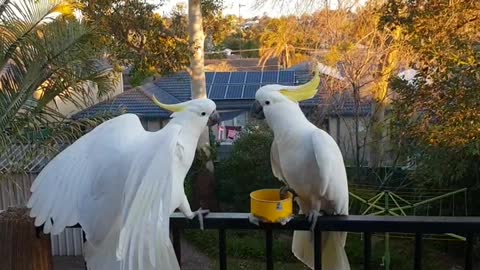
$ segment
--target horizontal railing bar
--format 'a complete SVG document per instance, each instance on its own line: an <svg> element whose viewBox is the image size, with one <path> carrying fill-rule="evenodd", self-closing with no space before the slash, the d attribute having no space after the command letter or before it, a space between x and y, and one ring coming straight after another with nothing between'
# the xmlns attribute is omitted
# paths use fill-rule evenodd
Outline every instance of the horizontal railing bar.
<svg viewBox="0 0 480 270"><path fill-rule="evenodd" d="M443 233L480 233L480 217L465 217L403 216L374 216L350 215L348 216L320 216L317 223L321 231L373 232L430 233L438 234ZM205 229L247 229L254 230L261 229L296 230L310 230L310 224L304 216L296 216L289 222L285 226L277 223L271 224L261 223L259 227L249 222L249 213L221 212L212 212L204 217L204 223ZM199 229L200 227L197 218L190 220L181 213L177 212L172 214L170 219L171 227L175 227L189 229ZM81 227L78 223L70 228Z"/></svg>
<svg viewBox="0 0 480 270"><path fill-rule="evenodd" d="M373 232L392 232L415 233L463 233L480 232L480 217L442 217L420 216L370 216L351 215L347 216L323 216L318 218L317 225L321 231ZM205 229L250 229L254 230L259 229L294 230L310 230L310 224L304 216L295 216L287 225L260 223L260 227L249 222L249 213L212 212L204 217L204 225ZM190 220L180 213L176 212L170 217L171 227L178 227L188 229L199 229L200 226L197 218Z"/></svg>

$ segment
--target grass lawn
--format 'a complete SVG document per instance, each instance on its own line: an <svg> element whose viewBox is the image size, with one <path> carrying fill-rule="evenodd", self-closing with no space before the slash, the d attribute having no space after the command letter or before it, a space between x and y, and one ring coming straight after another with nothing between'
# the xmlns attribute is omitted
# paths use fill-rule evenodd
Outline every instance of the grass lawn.
<svg viewBox="0 0 480 270"><path fill-rule="evenodd" d="M238 270L257 269L265 269L265 235L263 231L227 231L227 259L228 269ZM424 245L424 269L449 270L456 265L462 265L463 243L456 241L439 241L425 240ZM292 232L283 232L275 231L274 236L273 254L275 263L274 270L304 270L309 269L296 260L291 251L291 238ZM390 242L391 270L408 270L413 268L414 240L409 238L405 239L393 238ZM215 269L219 269L218 262L218 232L214 230L199 231L195 230L186 230L186 236L187 240L206 254L212 259ZM361 235L351 233L347 241L347 252L352 269L363 269L363 242ZM384 240L382 235L372 237L372 269L382 269L382 259L384 252ZM458 257L451 255L458 253Z"/></svg>

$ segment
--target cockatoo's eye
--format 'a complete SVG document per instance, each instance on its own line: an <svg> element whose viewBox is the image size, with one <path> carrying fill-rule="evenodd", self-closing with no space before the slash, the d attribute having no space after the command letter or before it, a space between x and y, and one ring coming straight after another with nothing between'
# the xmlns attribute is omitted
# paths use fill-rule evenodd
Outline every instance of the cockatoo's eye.
<svg viewBox="0 0 480 270"><path fill-rule="evenodd" d="M270 105L270 101L266 100L268 101L265 101L266 106L267 105Z"/></svg>
<svg viewBox="0 0 480 270"><path fill-rule="evenodd" d="M204 116L206 115L206 112L202 112L201 115Z"/></svg>

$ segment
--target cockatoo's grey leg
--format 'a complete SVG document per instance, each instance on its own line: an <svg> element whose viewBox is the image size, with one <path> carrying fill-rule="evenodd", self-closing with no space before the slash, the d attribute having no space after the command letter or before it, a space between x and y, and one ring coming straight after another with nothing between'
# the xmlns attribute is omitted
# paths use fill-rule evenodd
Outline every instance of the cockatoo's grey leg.
<svg viewBox="0 0 480 270"><path fill-rule="evenodd" d="M182 202L179 207L179 209L187 218L192 219L196 216L198 216L200 225L200 229L203 230L204 228L203 219L204 215L208 214L209 212L209 210L200 208L196 211L194 212L192 212L187 197L186 198L185 194Z"/></svg>
<svg viewBox="0 0 480 270"><path fill-rule="evenodd" d="M307 217L309 222L311 223L310 230L310 231L314 231L319 216L323 216L324 214L324 212L320 210L321 208L321 201L319 200L312 199L312 207L308 213Z"/></svg>
<svg viewBox="0 0 480 270"><path fill-rule="evenodd" d="M323 212L318 211L314 210L311 210L308 214L307 216L308 220L311 224L310 229L310 231L314 231L319 216L323 216Z"/></svg>
<svg viewBox="0 0 480 270"><path fill-rule="evenodd" d="M211 211L207 209L202 209L201 206L198 210L193 213L194 215L189 219L193 219L196 216L198 216L199 221L200 225L200 229L203 230L204 230L204 224L203 219L205 214L206 215Z"/></svg>

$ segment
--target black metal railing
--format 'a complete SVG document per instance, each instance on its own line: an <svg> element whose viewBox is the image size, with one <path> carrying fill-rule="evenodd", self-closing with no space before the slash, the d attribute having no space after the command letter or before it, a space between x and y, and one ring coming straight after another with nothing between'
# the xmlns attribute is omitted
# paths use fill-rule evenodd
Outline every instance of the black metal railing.
<svg viewBox="0 0 480 270"><path fill-rule="evenodd" d="M455 233L466 236L465 247L465 270L473 270L473 242L475 234L480 232L480 217L442 217L404 216L400 217L388 216L360 216L352 215L348 216L327 216L319 217L314 233L314 245L315 255L314 266L315 270L321 270L321 231L342 231L363 233L364 249L364 270L372 269L371 264L372 247L371 243L372 233L415 233L415 245L414 258L412 264L415 270L423 269L422 257L423 243L423 234L432 234ZM221 270L227 269L226 239L226 230L264 230L266 235L266 270L273 270L273 230L309 230L311 224L302 216L295 216L287 225L262 223L258 226L249 222L249 213L211 213L204 217L204 228L218 230L219 236L219 264ZM171 216L170 223L173 236L173 243L177 259L181 262L181 252L180 239L183 229L200 229L198 219L189 220L180 213L175 213Z"/></svg>

